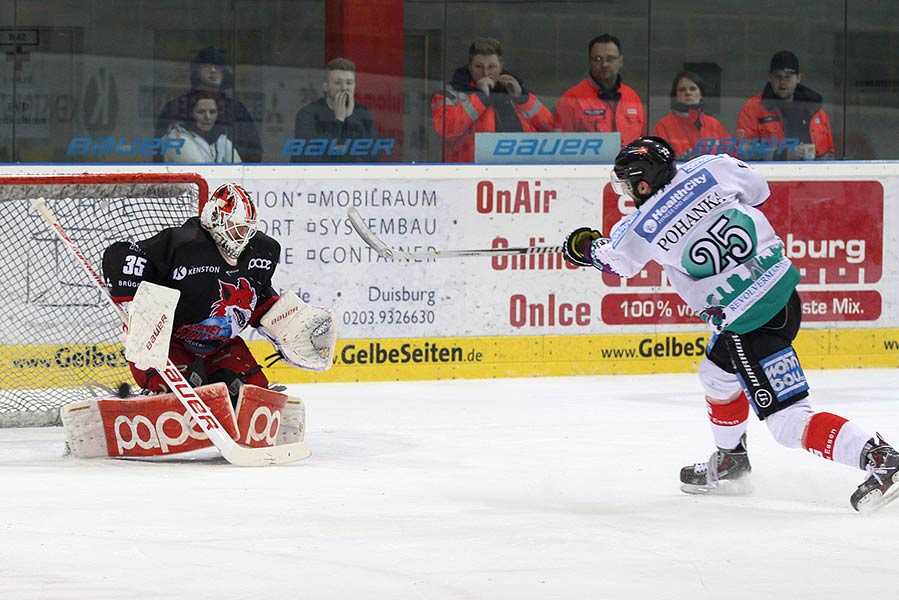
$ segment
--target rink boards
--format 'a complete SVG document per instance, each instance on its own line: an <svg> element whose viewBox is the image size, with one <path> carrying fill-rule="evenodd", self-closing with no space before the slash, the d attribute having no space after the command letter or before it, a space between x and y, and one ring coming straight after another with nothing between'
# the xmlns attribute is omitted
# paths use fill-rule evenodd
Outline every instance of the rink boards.
<svg viewBox="0 0 899 600"><path fill-rule="evenodd" d="M266 371L271 380L283 383L412 380L433 379L632 374L689 372L696 368L708 338L707 332L646 335L611 334L607 335L461 338L400 340L347 340L338 343L336 364L327 373L308 373L278 364ZM806 330L801 332L794 345L804 369L889 368L899 367L899 329L883 330ZM271 354L271 347L265 342L251 342L251 348L259 360ZM422 350L416 361L413 356L414 350Z"/></svg>
<svg viewBox="0 0 899 600"><path fill-rule="evenodd" d="M277 366L269 369L271 379L286 383L313 381L354 381L675 372L693 369L709 336L704 326L677 296L660 269L651 263L632 280L623 281L591 269L572 269L558 255L395 261L382 259L357 236L345 218L349 207L358 209L369 226L390 246L416 251L558 245L575 226L592 225L605 231L634 208L608 186L608 165L533 166L421 165L340 167L287 165L140 167L199 172L213 187L228 180L242 183L260 204L260 229L278 240L283 248L274 282L281 290L293 289L305 302L335 309L340 337L334 369L320 375ZM804 326L796 345L805 368L896 367L899 359L899 162L756 164L771 182L772 196L763 208L784 241L786 251L802 274ZM98 356L93 339L59 339L67 343L41 349L19 347L14 319L0 324L0 372L22 371L26 382L58 370L93 366L68 358ZM12 167L28 174L83 172L83 167ZM250 341L259 359L272 354L268 342ZM91 166L96 172L135 171L134 166ZM79 282L60 281L70 288Z"/></svg>
<svg viewBox="0 0 899 600"><path fill-rule="evenodd" d="M616 334L600 335L340 340L337 345L335 365L325 373L306 372L278 363L265 370L271 381L282 383L377 381L472 378L671 373L693 371L701 357L709 335L704 331L647 335ZM804 369L899 368L899 329L855 330L807 330L801 331L794 345ZM99 364L89 358L98 353L97 346L58 346L25 347L17 358L3 366L4 372L16 371L19 375L4 382L4 387L29 389L40 381L72 368L95 373L98 378L130 380L129 370L121 364ZM263 365L273 349L267 341L250 341L250 349ZM110 355L117 350L111 346L101 346ZM85 360L67 360L74 355Z"/></svg>

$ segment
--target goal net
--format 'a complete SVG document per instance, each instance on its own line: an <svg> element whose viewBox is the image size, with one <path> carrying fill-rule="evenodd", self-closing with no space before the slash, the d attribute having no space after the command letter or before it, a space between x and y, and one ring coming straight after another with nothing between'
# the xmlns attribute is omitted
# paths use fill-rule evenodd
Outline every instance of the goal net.
<svg viewBox="0 0 899 600"><path fill-rule="evenodd" d="M146 239L167 227L178 225L199 212L199 202L209 197L206 181L195 174L142 174L0 177L0 326L0 427L58 425L59 408L68 402L96 397L117 389L121 383L133 383L121 343L122 322L69 251L33 209L29 200L43 197L62 226L96 271L100 273L102 253L113 241Z"/></svg>

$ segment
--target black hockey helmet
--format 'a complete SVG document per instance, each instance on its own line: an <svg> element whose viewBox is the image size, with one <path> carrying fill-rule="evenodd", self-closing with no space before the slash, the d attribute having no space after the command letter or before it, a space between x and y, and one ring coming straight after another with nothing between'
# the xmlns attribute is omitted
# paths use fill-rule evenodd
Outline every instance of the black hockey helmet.
<svg viewBox="0 0 899 600"><path fill-rule="evenodd" d="M623 147L616 158L611 176L613 187L617 193L630 195L638 208L651 196L671 181L676 174L675 151L665 139L655 136L644 136ZM652 190L647 194L641 194L636 191L640 181L646 181Z"/></svg>

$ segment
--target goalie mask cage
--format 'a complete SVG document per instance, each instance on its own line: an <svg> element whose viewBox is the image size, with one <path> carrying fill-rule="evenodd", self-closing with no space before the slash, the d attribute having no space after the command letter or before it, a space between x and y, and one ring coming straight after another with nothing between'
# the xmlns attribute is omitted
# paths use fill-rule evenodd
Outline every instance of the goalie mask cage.
<svg viewBox="0 0 899 600"><path fill-rule="evenodd" d="M99 273L103 250L115 241L147 239L166 227L176 226L199 213L199 203L208 197L207 182L196 174L130 174L0 177L0 308L0 427L59 425L59 408L67 403L113 393L123 383L133 384L121 342L122 322L63 243L59 240L31 206L30 200L42 197L93 268Z"/></svg>

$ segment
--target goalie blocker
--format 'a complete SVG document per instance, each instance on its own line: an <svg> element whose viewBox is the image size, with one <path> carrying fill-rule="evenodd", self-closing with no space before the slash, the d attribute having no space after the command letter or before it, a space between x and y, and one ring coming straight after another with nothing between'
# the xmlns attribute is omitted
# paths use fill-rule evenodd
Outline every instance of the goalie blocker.
<svg viewBox="0 0 899 600"><path fill-rule="evenodd" d="M143 280L139 285L128 310L127 332L124 345L126 359L133 363L140 369L154 368L159 371L165 368L172 334L175 312L180 296L180 291Z"/></svg>
<svg viewBox="0 0 899 600"><path fill-rule="evenodd" d="M67 404L60 411L68 446L72 454L80 458L112 457L123 458L169 456L213 446L207 436L189 416L174 393L125 399L101 398ZM197 393L233 439L244 446L258 448L303 441L305 428L305 409L301 400L270 390L251 385L242 385L235 415L225 383L217 383L196 388Z"/></svg>

